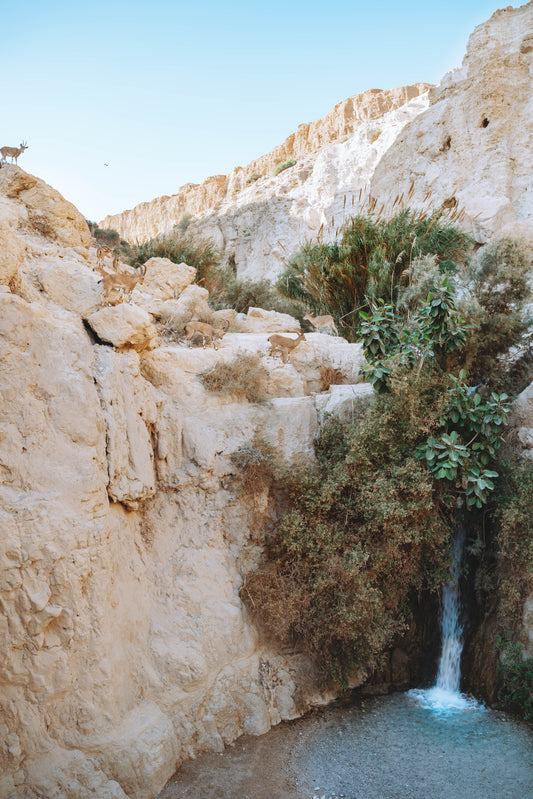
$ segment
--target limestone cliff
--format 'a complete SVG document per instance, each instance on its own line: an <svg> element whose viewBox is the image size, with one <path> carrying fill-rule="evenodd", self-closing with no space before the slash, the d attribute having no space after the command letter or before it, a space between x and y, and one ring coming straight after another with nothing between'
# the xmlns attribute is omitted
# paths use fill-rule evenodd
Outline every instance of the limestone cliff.
<svg viewBox="0 0 533 799"><path fill-rule="evenodd" d="M230 455L260 433L289 461L312 459L312 441L325 411L350 412L355 395L368 393L368 385L356 386L361 347L323 334L309 334L286 364L268 354L268 333L300 328L293 318L252 309L247 316L218 311L232 323L218 350L185 345L167 337L157 319L185 320L210 314L206 290L191 284L196 270L155 258L148 263L145 282L133 291L132 301L103 306L104 296L85 219L52 188L13 165L0 168L0 359L3 367L0 394L0 510L2 534L0 542L0 796L6 799L112 799L150 799L160 790L182 760L206 749L219 750L243 733L262 733L282 719L297 716L313 699L300 675L307 666L297 654L283 655L260 639L238 596L244 573L261 557L262 534L280 511L265 488L250 499L240 493L240 474ZM198 376L219 362L242 357L243 352L259 353L268 375L268 403L261 405L208 393ZM324 363L343 371L346 383L320 394L320 366Z"/></svg>
<svg viewBox="0 0 533 799"><path fill-rule="evenodd" d="M373 120L379 120L388 113L427 92L431 84L420 83L409 86L386 90L373 89L351 97L338 104L322 119L303 124L280 145L267 154L256 159L245 167L237 167L228 175L211 176L201 184L186 184L174 195L161 197L138 205L134 208L119 214L108 216L99 224L103 227L115 229L125 238L131 241L144 241L161 233L170 231L186 214L201 218L224 204L231 206L240 192L255 197L255 192L245 190L258 181L263 190L259 195L269 194L276 181L269 180L276 165L291 159L305 159L312 165L315 157L323 147L347 138L367 122L366 128L374 130L370 124Z"/></svg>
<svg viewBox="0 0 533 799"><path fill-rule="evenodd" d="M292 253L308 238L332 238L346 217L367 207L371 196L386 213L396 198L402 198L395 208L406 204L427 209L445 207L461 212L462 223L481 243L504 232L521 233L532 238L533 201L529 177L533 170L533 126L531 110L533 55L533 2L519 7L500 10L472 33L462 67L444 76L437 88L422 84L390 92L368 92L339 104L322 120L300 128L275 151L228 176L218 176L197 187L186 187L173 197L161 198L104 220L101 225L118 229L125 238L144 239L171 230L185 212L194 216L189 229L211 237L229 256L234 254L239 277L275 279ZM291 158L298 162L276 176L271 174L272 165Z"/></svg>

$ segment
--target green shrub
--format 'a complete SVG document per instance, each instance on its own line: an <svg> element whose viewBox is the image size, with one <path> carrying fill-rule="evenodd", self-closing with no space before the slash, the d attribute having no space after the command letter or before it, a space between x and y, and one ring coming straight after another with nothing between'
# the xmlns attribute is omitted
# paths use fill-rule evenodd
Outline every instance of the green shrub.
<svg viewBox="0 0 533 799"><path fill-rule="evenodd" d="M286 313L301 319L305 313L304 308L299 303L289 300L278 292L269 281L252 281L230 277L224 284L219 291L209 298L210 305L215 309L233 308L240 313L247 313L250 307L258 307L263 309Z"/></svg>
<svg viewBox="0 0 533 799"><path fill-rule="evenodd" d="M435 433L419 443L416 450L416 457L423 459L436 480L445 480L456 485L460 483L464 492L453 492L463 500L469 509L483 507L495 487L494 478L498 477L491 464L502 442L502 433L508 423L509 399L508 394L492 394L483 397L466 385L466 370L460 370L457 378L450 371L450 355L460 353L465 347L467 328L456 310L453 288L445 276L441 281L441 286L435 289L420 306L410 325L405 326L395 313L393 307L380 304L374 308L372 315L363 314L361 329L364 353L369 364L362 369L378 392L390 391L394 381L409 374L412 387L417 385L417 377L428 370L440 372L445 380L445 392Z"/></svg>
<svg viewBox="0 0 533 799"><path fill-rule="evenodd" d="M494 552L495 566L484 565L485 585L497 587L501 625L518 629L524 598L533 588L533 549L530 516L533 505L533 466L522 465L508 472L500 456L501 437L508 420L510 399L505 392L496 393L491 377L485 386L472 386L472 380L511 347L519 349L527 332L523 306L528 294L524 257L513 244L498 245L461 272L471 242L468 236L445 222L440 212L427 216L407 210L388 221L358 217L346 225L338 242L305 244L276 284L281 292L319 313L331 313L337 321L352 315L352 333L362 338L368 364L364 370L377 391L369 408L358 407L353 424L328 423L316 442L317 466L288 472L283 479L289 509L267 544L264 564L247 576L240 594L271 637L309 653L324 681L346 682L361 668L372 670L409 624L417 595L440 586L447 579L449 538L459 519L466 523L481 545L476 557L482 556L486 530ZM512 703L530 695L529 665L508 659L506 678ZM501 371L501 386L509 378Z"/></svg>
<svg viewBox="0 0 533 799"><path fill-rule="evenodd" d="M275 532L262 567L247 576L240 595L268 632L285 645L296 646L311 655L323 680L344 683L360 669L377 666L385 649L405 630L410 618L410 600L421 590L433 588L441 582L447 561L447 544L450 528L439 508L438 493L429 474L412 455L412 443L419 433L413 429L421 416L428 418L427 403L413 395L409 402L420 407L414 417L405 416L405 406L383 396L367 410L360 409L360 417L352 426L333 421L325 426L316 443L318 462L316 469L292 470L282 478L292 507Z"/></svg>
<svg viewBox="0 0 533 799"><path fill-rule="evenodd" d="M114 248L120 245L121 241L119 233L112 229L102 229L95 225L91 232L96 241L109 247Z"/></svg>
<svg viewBox="0 0 533 799"><path fill-rule="evenodd" d="M215 293L221 289L230 276L231 270L221 267L222 254L212 241L203 237L176 233L158 237L142 244L132 245L128 261L133 267L137 268L153 257L159 257L166 258L178 264L183 262L197 269L195 282L200 285Z"/></svg>
<svg viewBox="0 0 533 799"><path fill-rule="evenodd" d="M261 178L263 176L259 173L253 173L246 181L246 185L248 186L252 184Z"/></svg>
<svg viewBox="0 0 533 799"><path fill-rule="evenodd" d="M245 495L252 496L267 487L273 482L277 467L277 461L274 449L263 439L256 434L251 441L243 445L235 452L231 454L230 459L240 470L241 490Z"/></svg>
<svg viewBox="0 0 533 799"><path fill-rule="evenodd" d="M279 174L283 171L296 165L297 161L294 159L289 159L282 162L280 162L273 168L272 173L273 176L277 176Z"/></svg>
<svg viewBox="0 0 533 799"><path fill-rule="evenodd" d="M210 370L202 375L202 381L206 389L213 392L232 395L240 398L244 398L253 403L263 402L267 396L268 373L262 363L261 358L258 354L251 354L241 353L231 362L219 362Z"/></svg>
<svg viewBox="0 0 533 799"><path fill-rule="evenodd" d="M471 244L470 237L448 222L442 211L430 214L404 209L389 220L375 219L371 216L356 216L343 225L339 239L331 243L307 242L291 259L275 285L282 294L302 302L316 314L331 314L342 327L344 336L354 341L358 334L360 310L369 310L370 303L383 299L392 304L397 302L400 284L409 285L409 272L414 261L431 254L441 273L453 271L458 263L464 260Z"/></svg>
<svg viewBox="0 0 533 799"><path fill-rule="evenodd" d="M525 658L523 646L518 643L506 642L501 652L498 669L502 684L500 695L505 708L517 714L526 721L533 721L533 657Z"/></svg>

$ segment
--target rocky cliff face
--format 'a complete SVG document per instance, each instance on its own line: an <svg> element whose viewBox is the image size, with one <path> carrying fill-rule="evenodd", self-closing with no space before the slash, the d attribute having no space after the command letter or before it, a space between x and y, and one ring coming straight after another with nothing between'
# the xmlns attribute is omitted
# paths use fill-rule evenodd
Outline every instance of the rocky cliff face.
<svg viewBox="0 0 533 799"><path fill-rule="evenodd" d="M310 334L286 364L268 354L268 334L299 329L296 319L252 309L247 317L218 311L232 323L218 350L181 344L162 336L161 316L178 324L209 314L205 290L191 284L196 270L152 258L144 283L133 291L132 302L106 306L88 230L81 215L52 188L13 165L0 168L0 354L3 378L0 393L1 479L0 604L0 797L59 799L153 798L183 759L205 749L218 750L243 733L262 733L278 721L298 715L313 698L300 678L307 666L298 655L282 655L260 639L238 596L244 573L261 557L262 534L280 511L266 488L249 498L240 492L240 474L230 455L258 434L269 440L288 461L312 459L312 441L325 411L350 412L354 397L370 389L356 384L361 348L326 335ZM268 405L207 393L198 376L219 362L242 357L243 352L259 353L268 374ZM327 364L344 371L346 383L320 394L320 366Z"/></svg>
<svg viewBox="0 0 533 799"><path fill-rule="evenodd" d="M516 9L508 8L497 12L471 35L461 69L446 75L439 85L429 91L429 108L404 128L391 150L384 154L372 177L369 190L373 196L386 199L392 197L391 186L395 186L395 193L407 195L412 184L412 204L421 207L426 197L434 208L446 203L465 210L464 223L481 243L504 233L522 234L533 241L533 198L530 177L532 167L533 121L531 112L533 92L533 2Z"/></svg>
<svg viewBox="0 0 533 799"><path fill-rule="evenodd" d="M201 184L185 184L174 196L157 198L120 214L108 216L99 224L103 227L115 229L125 238L131 241L143 241L170 230L187 214L201 220L202 232L207 224L209 235L213 236L219 245L231 250L232 242L225 239L225 232L217 226L216 217L230 215L245 206L250 206L248 215L261 213L259 205L269 198L287 194L288 189L306 181L313 171L314 163L319 153L330 145L347 142L351 135L360 130L365 131L362 141L365 152L355 158L355 168L365 168L365 180L369 177L368 167L361 163L376 153L382 153L386 140L390 145L390 136L385 136L375 148L365 148L367 135L375 143L384 124L391 124L395 136L399 128L416 110L390 119L388 115L411 101L427 94L430 84L421 83L389 90L372 89L337 104L324 118L302 125L278 147L244 167L238 167L228 175L212 176ZM279 164L292 159L299 160L298 179L287 182L283 173L273 179L272 171ZM347 159L349 147L340 150L341 161ZM339 183L333 172L329 182ZM249 226L239 235L250 235ZM315 184L312 194L320 190ZM421 106L415 103L414 108L419 110ZM277 213L284 214L281 206ZM338 194L342 191L342 186L338 186ZM350 168L345 166L343 172Z"/></svg>
<svg viewBox="0 0 533 799"><path fill-rule="evenodd" d="M281 653L260 638L238 596L244 573L260 558L262 537L282 509L266 489L257 491L252 501L240 492L240 473L230 455L258 434L274 445L285 460L305 462L313 457L311 444L326 411L350 415L355 397L369 395L369 386L357 383L361 348L329 336L309 334L286 365L268 355L268 334L298 330L295 319L252 309L246 317L228 311L210 315L206 290L192 284L193 270L156 259L148 265L145 281L133 290L131 302L105 305L88 229L80 213L50 187L13 165L0 168L0 437L0 509L2 533L0 544L0 796L15 799L153 798L182 760L204 749L218 750L244 732L261 733L282 719L293 718L315 699L302 676L309 667L297 654ZM321 214L334 210L333 229L352 206L342 198L349 187L358 202L359 185L372 180L371 191L387 184L385 164L394 175L393 140L413 168L396 177L410 187L415 173L438 201L459 195L480 237L509 226L527 231L530 196L524 180L530 158L528 117L531 5L499 13L474 33L464 67L429 95L421 95L372 119L361 119L347 142L329 144L278 176L256 180L222 213L204 216L203 229L218 229L225 245L235 249L242 273L256 276L276 271L274 234L282 244L321 226ZM267 372L268 404L254 405L230 395L222 398L206 391L199 376L219 362L232 361L246 352L259 354ZM163 333L194 317L218 324L223 318L232 323L218 350L184 346ZM517 403L516 434L530 458L533 443L530 388ZM481 75L492 56L492 76L513 74L493 101ZM321 365L342 370L346 384L321 392ZM490 209L489 197L495 198L495 214L477 215L468 203L482 202ZM521 127L506 131L502 119L515 112ZM349 168L352 143L359 142L358 170ZM322 142L319 125L314 133L302 131L302 140ZM531 639L531 600L524 613L526 633ZM457 110L464 96L481 105ZM475 153L487 156L477 177ZM471 135L472 147L458 146ZM438 137L431 150L430 130Z"/></svg>
<svg viewBox="0 0 533 799"><path fill-rule="evenodd" d="M390 92L367 92L335 107L322 121L303 126L272 153L227 177L218 176L197 187L185 187L174 197L158 199L107 219L101 225L118 229L125 238L144 239L171 230L185 212L194 216L190 229L212 238L229 256L234 254L239 276L254 279L277 277L288 258L308 238L332 239L345 218L368 207L370 196L386 214L398 197L396 208L407 206L430 209L444 207L461 214L461 222L481 243L505 232L520 233L532 238L533 202L529 177L533 168L533 127L531 109L533 50L533 3L499 11L472 33L462 68L445 76L437 88L422 84ZM272 166L291 157L298 163L274 177L271 173Z"/></svg>

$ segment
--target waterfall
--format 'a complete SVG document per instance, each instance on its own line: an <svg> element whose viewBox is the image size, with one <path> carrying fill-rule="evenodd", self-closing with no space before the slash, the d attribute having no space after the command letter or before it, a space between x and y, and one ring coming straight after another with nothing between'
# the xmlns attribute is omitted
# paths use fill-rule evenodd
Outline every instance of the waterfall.
<svg viewBox="0 0 533 799"><path fill-rule="evenodd" d="M465 536L465 528L459 525L451 544L451 555L452 559L450 581L443 587L442 600L441 628L442 646L435 688L454 693L460 693L460 662L463 645L462 632L462 627L460 619L461 610L459 581Z"/></svg>
<svg viewBox="0 0 533 799"><path fill-rule="evenodd" d="M442 643L436 683L434 687L426 690L416 689L409 692L422 706L444 714L457 710L479 708L478 703L471 697L460 693L460 664L463 645L463 630L461 622L460 571L465 539L465 528L458 524L451 543L451 571L449 581L443 586L441 614L441 637Z"/></svg>

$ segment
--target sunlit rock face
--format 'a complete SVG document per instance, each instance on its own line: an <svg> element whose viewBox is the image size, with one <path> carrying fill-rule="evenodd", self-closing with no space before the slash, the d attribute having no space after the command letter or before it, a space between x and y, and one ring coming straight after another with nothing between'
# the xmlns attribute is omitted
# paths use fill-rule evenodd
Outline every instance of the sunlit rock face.
<svg viewBox="0 0 533 799"><path fill-rule="evenodd" d="M375 202L374 210L389 213L396 200L395 210L407 205L428 210L446 207L480 243L505 232L533 238L531 218L533 206L530 179L533 166L533 130L531 107L533 48L533 5L496 12L489 21L477 27L470 38L462 68L445 75L438 87L422 84L389 91L372 90L338 104L321 120L302 126L274 151L229 175L213 177L200 186L185 186L176 195L157 199L103 220L102 225L117 229L125 238L146 239L170 230L187 214L193 215L188 229L212 238L236 267L239 277L275 280L292 254L309 238L333 239L344 220ZM274 176L273 168L291 159L297 163Z"/></svg>
<svg viewBox="0 0 533 799"><path fill-rule="evenodd" d="M279 273L285 259L305 238L320 233L330 236L343 217L352 213L360 192L368 182L379 159L406 123L426 107L429 84L420 84L388 90L373 89L339 103L322 119L302 125L277 148L242 168L238 166L229 176L216 176L197 186L189 184L170 197L158 198L117 215L106 217L100 225L118 230L124 238L144 240L169 231L187 215L193 216L187 231L208 236L230 256L234 256L238 274L252 279L272 278ZM274 175L277 165L296 160L295 165Z"/></svg>
<svg viewBox="0 0 533 799"><path fill-rule="evenodd" d="M509 8L496 12L489 21L477 27L469 39L466 56L460 69L445 76L439 85L429 90L429 107L403 129L394 144L377 165L370 184L371 195L390 203L398 193L407 196L412 186L410 203L415 206L439 208L444 204L464 211L462 222L481 243L504 233L524 235L533 239L533 195L530 178L533 166L532 74L533 66L533 3L515 9Z"/></svg>
<svg viewBox="0 0 533 799"><path fill-rule="evenodd" d="M353 418L354 404L372 395L370 386L360 382L361 347L332 336L308 333L286 362L270 354L269 335L297 336L298 320L270 313L210 312L206 290L191 283L192 271L156 261L126 302L107 307L95 254L84 218L53 189L14 165L0 167L0 518L0 796L16 799L150 799L184 759L206 749L217 751L243 733L259 733L302 712L316 697L302 678L310 665L262 640L238 594L246 574L262 558L264 534L271 530L283 508L264 487L251 498L241 492L241 474L231 455L259 435L289 463L311 464L314 438L327 413ZM287 147L233 174L230 195L215 213L212 209L229 178L214 178L198 190L193 229L214 231L243 276L277 275L287 251L312 232L330 235L358 202L360 186L389 195L396 179L412 185L411 163L417 163L416 198L429 186L440 203L459 190L477 236L492 235L498 226L529 228L529 193L521 190L530 163L527 78L532 5L500 12L473 34L463 70L450 76L429 97L423 85L396 96L367 92L365 102L341 105L327 124L303 129ZM245 354L257 354L266 373L266 403L254 404L235 396L208 393L201 374ZM218 348L187 345L176 336L192 318L231 325ZM526 452L532 450L530 393L517 404L519 435ZM490 195L496 199L494 215L477 216L467 202ZM503 81L494 98L480 81L488 62L484 50L492 53L491 79ZM462 87L484 104L477 127L470 106L461 112ZM444 121L451 126L453 114L445 109L456 108L450 147L440 154ZM341 372L344 384L324 387L323 369ZM186 203L164 217L161 230L169 229L187 209ZM278 161L295 156L298 163L274 176L267 173ZM433 163L429 143L431 126L438 137ZM504 112L517 122L503 131ZM437 115L428 130L422 123L426 114ZM392 155L405 157L404 176ZM246 184L261 167L264 176ZM465 140L455 156L456 136ZM502 135L491 140L493 123ZM531 603L525 607L525 620L531 619ZM479 179L474 154L480 153Z"/></svg>
<svg viewBox="0 0 533 799"><path fill-rule="evenodd" d="M182 761L205 749L218 751L243 733L261 734L280 721L298 716L312 701L321 701L301 678L310 667L299 654L283 654L261 639L238 594L245 575L261 558L263 537L282 509L265 486L250 497L241 493L241 473L230 456L259 434L289 463L313 461L313 440L327 411L349 415L357 398L368 396L370 386L360 383L361 346L318 333L308 334L286 363L270 354L268 338L273 331L294 337L300 323L290 316L252 309L248 316L208 308L208 291L192 283L194 269L155 258L147 264L145 279L128 300L107 306L94 251L79 219L51 187L42 190L44 207L57 209L44 223L33 224L25 192L42 183L16 167L0 168L0 223L5 248L0 265L0 440L0 605L0 797L67 799L148 799L155 796ZM266 373L266 404L252 404L237 396L208 393L200 376L220 363L238 361L245 353L257 355ZM231 323L218 348L187 345L175 336L190 319L205 316L214 324ZM321 369L327 366L343 374L344 383L323 391ZM158 320L172 320L172 336ZM66 217L73 217L73 231L69 232Z"/></svg>

